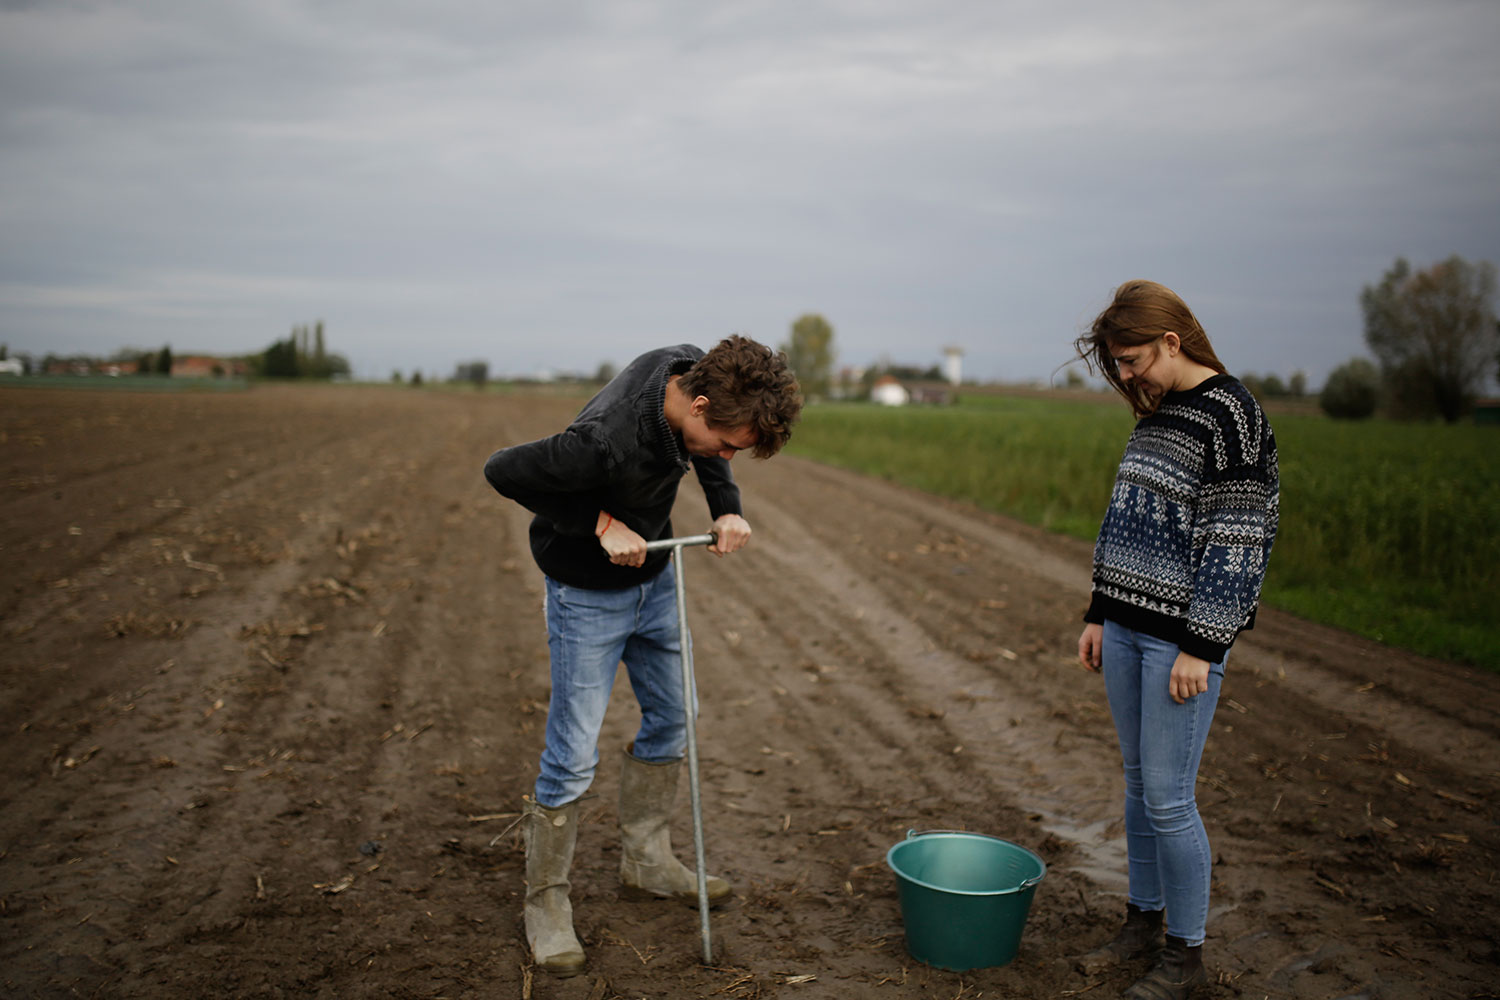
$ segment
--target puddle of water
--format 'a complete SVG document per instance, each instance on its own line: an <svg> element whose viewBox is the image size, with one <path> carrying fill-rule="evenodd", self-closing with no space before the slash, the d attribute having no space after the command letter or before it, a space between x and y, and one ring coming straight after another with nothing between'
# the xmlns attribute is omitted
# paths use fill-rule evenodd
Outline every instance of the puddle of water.
<svg viewBox="0 0 1500 1000"><path fill-rule="evenodd" d="M1126 847L1124 837L1111 837L1106 834L1107 829L1115 820L1115 816L1080 825L1064 814L1034 803L1033 807L1042 818L1042 829L1074 846L1081 856L1068 864L1069 870L1081 873L1095 882L1107 893L1126 894L1128 888Z"/></svg>

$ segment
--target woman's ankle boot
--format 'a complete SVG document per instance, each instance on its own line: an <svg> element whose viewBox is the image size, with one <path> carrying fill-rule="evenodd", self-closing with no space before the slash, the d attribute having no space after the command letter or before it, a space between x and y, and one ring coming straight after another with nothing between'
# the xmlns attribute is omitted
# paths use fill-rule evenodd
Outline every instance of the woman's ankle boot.
<svg viewBox="0 0 1500 1000"><path fill-rule="evenodd" d="M1122 1000L1186 1000L1196 987L1208 983L1208 974L1202 963L1201 946L1188 946L1185 940L1166 934L1164 947L1157 965L1122 995Z"/></svg>
<svg viewBox="0 0 1500 1000"><path fill-rule="evenodd" d="M1127 913L1124 923L1112 940L1080 957L1076 963L1077 970L1087 976L1097 975L1124 962L1139 958L1153 956L1162 946L1163 910L1143 911L1133 904L1127 904Z"/></svg>

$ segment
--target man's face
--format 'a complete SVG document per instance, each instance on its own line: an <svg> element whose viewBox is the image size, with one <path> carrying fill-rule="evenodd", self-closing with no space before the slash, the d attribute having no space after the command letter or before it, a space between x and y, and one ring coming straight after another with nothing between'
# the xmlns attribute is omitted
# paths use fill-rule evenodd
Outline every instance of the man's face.
<svg viewBox="0 0 1500 1000"><path fill-rule="evenodd" d="M737 452L751 448L756 444L756 435L749 425L731 429L711 427L704 418L710 401L701 395L693 400L682 423L681 434L687 451L692 455L700 457L719 457L727 460L732 459Z"/></svg>

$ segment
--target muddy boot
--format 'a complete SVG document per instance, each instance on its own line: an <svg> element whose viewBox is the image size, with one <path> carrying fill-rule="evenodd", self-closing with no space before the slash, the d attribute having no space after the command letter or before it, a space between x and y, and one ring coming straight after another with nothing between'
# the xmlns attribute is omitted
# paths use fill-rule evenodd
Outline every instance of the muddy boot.
<svg viewBox="0 0 1500 1000"><path fill-rule="evenodd" d="M1166 934L1164 948L1157 964L1150 972L1135 983L1122 996L1122 1000L1186 1000L1196 987L1208 983L1208 974L1202 963L1201 946L1188 947L1185 940Z"/></svg>
<svg viewBox="0 0 1500 1000"><path fill-rule="evenodd" d="M1123 925L1111 941L1080 957L1075 964L1077 971L1088 976L1096 976L1124 962L1155 955L1162 947L1163 910L1145 911L1127 902L1127 914Z"/></svg>
<svg viewBox="0 0 1500 1000"><path fill-rule="evenodd" d="M647 763L634 758L628 747L623 754L619 807L622 847L620 872L624 895L629 898L670 897L697 904L698 892L696 871L683 865L672 853L669 828L682 760L659 764ZM711 902L725 899L732 893L729 883L710 874L706 880L708 897Z"/></svg>
<svg viewBox="0 0 1500 1000"><path fill-rule="evenodd" d="M545 971L561 976L571 976L583 971L585 964L584 952L573 930L569 878L577 835L578 805L576 801L554 809L529 801L525 810L526 877L527 887L524 908L526 935L534 963Z"/></svg>

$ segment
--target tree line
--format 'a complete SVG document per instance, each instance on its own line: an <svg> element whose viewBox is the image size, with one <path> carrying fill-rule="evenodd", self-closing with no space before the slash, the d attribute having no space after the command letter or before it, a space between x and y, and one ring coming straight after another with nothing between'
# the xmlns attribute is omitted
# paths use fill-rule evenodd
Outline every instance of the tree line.
<svg viewBox="0 0 1500 1000"><path fill-rule="evenodd" d="M324 323L320 318L312 326L298 325L293 327L288 339L275 341L261 354L251 359L253 372L266 377L327 379L336 376L348 376L351 371L349 361L342 355L326 350Z"/></svg>
<svg viewBox="0 0 1500 1000"><path fill-rule="evenodd" d="M1365 286L1360 295L1365 341L1376 360L1354 358L1332 371L1318 397L1323 411L1337 419L1362 419L1383 411L1396 418L1456 421L1472 412L1489 377L1500 379L1500 328L1492 302L1496 286L1496 268L1488 260L1474 264L1455 254L1426 268L1417 269L1400 257L1377 284ZM833 328L823 316L810 313L796 319L782 348L809 398L822 398L829 390L834 361ZM1299 398L1307 394L1306 375L1298 370L1285 382L1276 374L1242 375L1241 380L1260 398ZM1070 369L1068 385L1083 383ZM928 378L938 375L936 369L919 374Z"/></svg>
<svg viewBox="0 0 1500 1000"><path fill-rule="evenodd" d="M286 340L278 339L258 354L224 357L224 361L244 364L253 375L277 378L304 378L325 379L350 375L351 367L346 356L327 350L324 323L319 320L314 323L294 326ZM157 350L123 349L106 359L82 355L67 357L49 354L36 363L29 355L17 355L24 373L45 372L57 367L84 372L104 371L115 365L132 374L147 375L172 375L175 357L169 344ZM0 361L9 360L8 345L0 345ZM216 365L214 375L224 373Z"/></svg>
<svg viewBox="0 0 1500 1000"><path fill-rule="evenodd" d="M1319 400L1325 413L1337 419L1363 419L1382 409L1394 417L1410 419L1439 418L1451 423L1472 412L1488 377L1500 377L1500 328L1491 302L1496 286L1496 267L1487 260L1474 264L1456 254L1427 268L1416 269L1404 258L1398 258L1379 283L1365 286L1360 295L1366 343L1376 360L1355 357L1331 372Z"/></svg>

